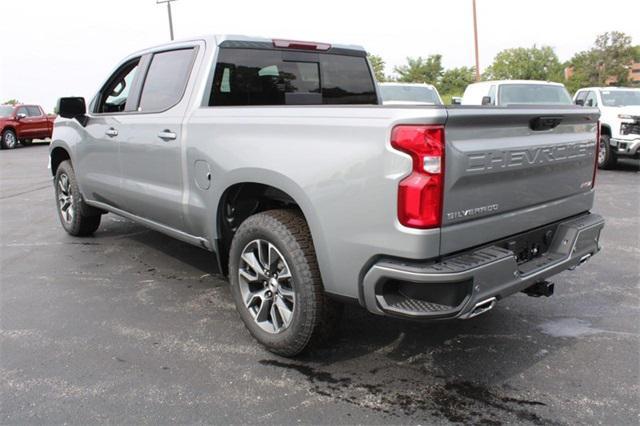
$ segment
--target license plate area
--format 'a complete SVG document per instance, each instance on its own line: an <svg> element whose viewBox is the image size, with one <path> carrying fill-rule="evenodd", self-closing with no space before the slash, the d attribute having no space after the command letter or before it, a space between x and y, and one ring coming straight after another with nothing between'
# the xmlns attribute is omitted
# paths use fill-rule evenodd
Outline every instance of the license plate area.
<svg viewBox="0 0 640 426"><path fill-rule="evenodd" d="M494 245L512 251L516 257L516 262L520 265L531 261L542 256L548 252L558 227L558 224L551 224L514 236L499 241Z"/></svg>

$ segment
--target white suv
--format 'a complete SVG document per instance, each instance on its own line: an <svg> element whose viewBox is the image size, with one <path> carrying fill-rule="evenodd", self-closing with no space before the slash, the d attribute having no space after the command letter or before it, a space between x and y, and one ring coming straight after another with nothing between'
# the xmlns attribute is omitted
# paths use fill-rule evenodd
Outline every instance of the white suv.
<svg viewBox="0 0 640 426"><path fill-rule="evenodd" d="M598 162L600 168L607 169L614 166L618 157L623 156L640 158L640 88L604 87L591 87L578 90L574 97L574 104L599 108L601 113L600 121L601 125L601 138Z"/></svg>

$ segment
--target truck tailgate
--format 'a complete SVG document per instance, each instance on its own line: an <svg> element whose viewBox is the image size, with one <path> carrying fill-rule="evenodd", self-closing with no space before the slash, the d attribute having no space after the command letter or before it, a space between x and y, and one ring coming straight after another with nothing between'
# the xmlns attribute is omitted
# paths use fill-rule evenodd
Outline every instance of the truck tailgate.
<svg viewBox="0 0 640 426"><path fill-rule="evenodd" d="M592 180L594 175L598 110L568 106L555 108L541 107L513 107L505 108L471 107L449 108L445 131L445 180L440 254L447 254L528 230L589 210L593 202Z"/></svg>

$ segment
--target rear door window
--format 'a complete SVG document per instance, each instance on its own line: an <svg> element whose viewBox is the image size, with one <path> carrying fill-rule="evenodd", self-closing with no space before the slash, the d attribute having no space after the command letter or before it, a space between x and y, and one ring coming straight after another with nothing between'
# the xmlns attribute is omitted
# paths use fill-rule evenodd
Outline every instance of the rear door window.
<svg viewBox="0 0 640 426"><path fill-rule="evenodd" d="M374 84L365 57L360 57L334 54L252 49L220 48L209 100L209 106L294 105L350 104L377 104L377 99Z"/></svg>
<svg viewBox="0 0 640 426"><path fill-rule="evenodd" d="M156 53L152 57L144 83L142 91L138 110L144 112L160 112L168 109L174 106L182 99L190 74L193 62L195 49L190 48Z"/></svg>

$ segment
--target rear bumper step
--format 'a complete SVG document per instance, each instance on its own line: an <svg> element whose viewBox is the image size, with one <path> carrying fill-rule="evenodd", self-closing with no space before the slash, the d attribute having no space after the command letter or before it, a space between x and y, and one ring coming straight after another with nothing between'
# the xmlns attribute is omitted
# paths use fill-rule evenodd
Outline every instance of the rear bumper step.
<svg viewBox="0 0 640 426"><path fill-rule="evenodd" d="M488 246L453 256L436 263L423 263L412 261L382 260L374 264L364 275L362 286L366 308L373 313L415 319L471 318L492 309L497 301L514 293L525 290L529 292L547 296L553 293L553 284L541 290L547 278L567 269L572 269L587 261L600 250L599 242L600 232L604 225L604 218L595 214L588 214L558 223L555 234L547 252L527 262L518 264L515 254L510 250L496 246Z"/></svg>

